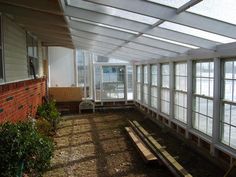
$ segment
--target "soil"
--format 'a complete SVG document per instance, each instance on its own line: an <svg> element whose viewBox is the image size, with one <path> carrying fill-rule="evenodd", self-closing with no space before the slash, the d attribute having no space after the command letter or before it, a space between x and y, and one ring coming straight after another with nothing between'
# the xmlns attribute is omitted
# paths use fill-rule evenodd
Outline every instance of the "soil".
<svg viewBox="0 0 236 177"><path fill-rule="evenodd" d="M118 111L103 112L92 114L86 114L71 116L66 116L60 124L55 137L56 148L52 162L52 167L43 177L108 177L112 176L117 177L123 176L132 177L150 177L154 176L167 177L172 177L171 173L164 167L157 164L145 164L137 150L132 143L124 129L128 124L127 120L132 119L138 120L155 138L162 138L161 144L167 146L167 150L174 156L179 156L178 161L195 177L223 177L224 172L218 168L206 159L201 156L167 132L164 132L150 121L147 119L143 119L143 115L137 111L133 110L126 111L122 110Z"/></svg>

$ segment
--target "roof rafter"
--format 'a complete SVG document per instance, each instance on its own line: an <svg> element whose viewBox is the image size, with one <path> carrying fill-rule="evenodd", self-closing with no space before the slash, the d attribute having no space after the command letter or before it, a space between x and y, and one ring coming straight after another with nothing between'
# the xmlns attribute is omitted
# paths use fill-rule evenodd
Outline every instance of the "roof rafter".
<svg viewBox="0 0 236 177"><path fill-rule="evenodd" d="M116 27L125 29L138 32L141 33L145 32L147 34L153 35L159 37L187 44L198 46L204 48L210 49L218 43L213 41L212 41L201 38L194 36L178 32L173 31L166 29L158 27L153 28L155 29L150 29L152 27L151 25L146 24L125 19L118 17L112 16L108 14L105 14L98 12L87 10L80 8L69 6L65 8L65 15L76 18L87 20L89 21ZM76 26L75 21L70 21L71 25ZM132 35L129 32L128 35ZM151 30L149 31L146 30L149 29Z"/></svg>

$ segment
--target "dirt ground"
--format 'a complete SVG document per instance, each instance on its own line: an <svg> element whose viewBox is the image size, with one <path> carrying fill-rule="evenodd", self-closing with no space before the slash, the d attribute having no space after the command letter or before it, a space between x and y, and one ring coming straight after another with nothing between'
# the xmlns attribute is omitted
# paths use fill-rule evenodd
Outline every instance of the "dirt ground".
<svg viewBox="0 0 236 177"><path fill-rule="evenodd" d="M66 117L60 124L57 134L54 139L56 145L56 149L52 163L52 168L43 177L112 177L128 176L131 177L158 177L170 177L172 176L168 170L155 164L146 165L127 135L127 134L123 128L128 125L127 119L133 119L138 120L154 137L163 139L160 144L167 146L167 150L174 156L179 156L179 162L195 177L223 177L224 172L215 166L206 159L202 157L180 141L172 136L168 132L164 132L155 125L149 119L143 119L143 115L135 110L123 111L118 111L103 112L92 114L86 114Z"/></svg>

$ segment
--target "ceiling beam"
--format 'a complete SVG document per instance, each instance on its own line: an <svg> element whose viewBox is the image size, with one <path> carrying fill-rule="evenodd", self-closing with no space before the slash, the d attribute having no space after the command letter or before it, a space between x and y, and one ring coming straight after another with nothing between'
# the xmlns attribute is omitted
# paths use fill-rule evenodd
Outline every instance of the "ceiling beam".
<svg viewBox="0 0 236 177"><path fill-rule="evenodd" d="M176 13L179 14L183 12L197 4L203 0L190 0L190 1L186 3L177 9Z"/></svg>
<svg viewBox="0 0 236 177"><path fill-rule="evenodd" d="M145 46L140 45L136 45L136 47L133 43L133 45L120 47L120 48L129 50L129 52L133 52L133 53L145 56L159 57L157 58L164 56L157 53L157 52L147 51L147 48L145 51ZM111 52L112 51L118 47L119 47L119 45L111 44L108 43L103 41L98 41L95 39L91 39L80 37L73 37L73 40L79 43L80 42L87 43L89 45L95 45L93 44L107 48L109 48ZM161 51L159 50L159 52L165 56L172 56L177 53L175 53L166 51ZM158 51L158 49L156 49L157 51ZM132 47L133 46L135 47Z"/></svg>
<svg viewBox="0 0 236 177"><path fill-rule="evenodd" d="M142 39L147 37L140 37L141 39L137 38L134 42L147 46L152 46L150 47L158 48L156 49L163 52L165 51L175 53L179 53L183 51L183 48L185 52L188 48L166 42L158 40L150 39L150 41L148 37L149 43L145 42L147 41L142 42ZM88 31L99 35L109 35L110 38L118 37L122 36L120 37L124 36L118 32L120 31L108 29L103 27L97 27L99 26L84 23L80 23L76 24L78 22L74 22L73 25L72 24L74 30L80 29L84 30L88 29ZM129 41L129 38L123 39L124 37L120 40L124 40L122 41L125 42ZM178 50L177 51L173 50L177 47ZM133 35L129 35L129 36L131 39ZM154 44L151 43L151 41L154 41ZM171 49L171 47L173 48L174 46L174 49ZM71 24L71 23L72 22L68 23ZM115 34L119 33L118 34L118 35ZM164 46L164 48L161 47ZM76 27L77 29L75 29ZM96 30L97 29L99 30ZM167 46L169 47L166 47ZM179 51L180 50L182 51Z"/></svg>
<svg viewBox="0 0 236 177"><path fill-rule="evenodd" d="M133 21L113 16L112 16L108 14L103 14L99 12L94 12L87 10L79 8L71 7L66 7L65 15L66 13L66 15L98 23L121 28L130 30L138 32L144 32L148 34L162 38L171 40L186 44L198 46L204 48L210 49L217 45L217 42L212 41L198 37L186 34L179 32L173 31L159 27L155 27L154 29L151 29L151 25L146 24ZM73 28L83 28L83 30L86 30L85 25L86 25L88 30L93 30L93 31L97 30L92 28L92 29L87 26L92 25L84 22L79 22L70 20L69 25ZM131 36L129 38L131 38L132 34L124 32L121 33ZM113 29L110 29L106 28L106 29L111 31ZM72 12L76 9L77 9L74 13ZM146 29L150 29L150 30L145 31ZM98 25L98 29L99 31L99 27ZM112 31L116 31L118 30L114 30ZM128 39L128 37L124 38ZM75 24L78 23L80 24Z"/></svg>

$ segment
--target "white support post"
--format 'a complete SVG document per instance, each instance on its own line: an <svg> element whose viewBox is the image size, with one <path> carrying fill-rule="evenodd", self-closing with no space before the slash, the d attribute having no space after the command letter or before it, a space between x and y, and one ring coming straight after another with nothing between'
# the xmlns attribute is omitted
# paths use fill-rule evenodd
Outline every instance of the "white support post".
<svg viewBox="0 0 236 177"><path fill-rule="evenodd" d="M192 111L193 103L192 105L193 101L193 62L192 60L188 60L187 63L187 119L186 136L187 140L189 137L189 130L191 129L192 125Z"/></svg>
<svg viewBox="0 0 236 177"><path fill-rule="evenodd" d="M128 78L127 65L124 66L125 70L125 75L124 88L124 96L125 102L127 105L127 94L128 86L127 81L128 83Z"/></svg>
<svg viewBox="0 0 236 177"><path fill-rule="evenodd" d="M161 64L159 63L157 63L157 117L160 113L161 107Z"/></svg>
<svg viewBox="0 0 236 177"><path fill-rule="evenodd" d="M149 92L148 97L148 106L151 107L151 65L149 65L151 64L147 65L147 69L148 73L147 72L148 76L148 94Z"/></svg>
<svg viewBox="0 0 236 177"><path fill-rule="evenodd" d="M137 101L137 66L135 65L133 65L133 100Z"/></svg>
<svg viewBox="0 0 236 177"><path fill-rule="evenodd" d="M144 101L143 102L144 98L143 99L144 95L143 92L144 88L143 90L144 82L143 72L144 73L143 65L140 65L141 69L140 68L141 73L139 74L141 74L140 81L141 89L140 87L141 97L140 102L143 103Z"/></svg>
<svg viewBox="0 0 236 177"><path fill-rule="evenodd" d="M213 115L212 140L211 149L211 153L214 157L215 153L215 144L219 141L220 131L220 105L221 87L221 83L220 85L221 77L221 63L220 58L215 58L214 61L214 91L213 108Z"/></svg>
<svg viewBox="0 0 236 177"><path fill-rule="evenodd" d="M170 95L170 99L169 118L170 120L174 118L174 62L170 62L169 65L169 72L170 76L169 80L170 84L169 82L170 89L169 87ZM169 127L171 122L172 121L169 121Z"/></svg>

